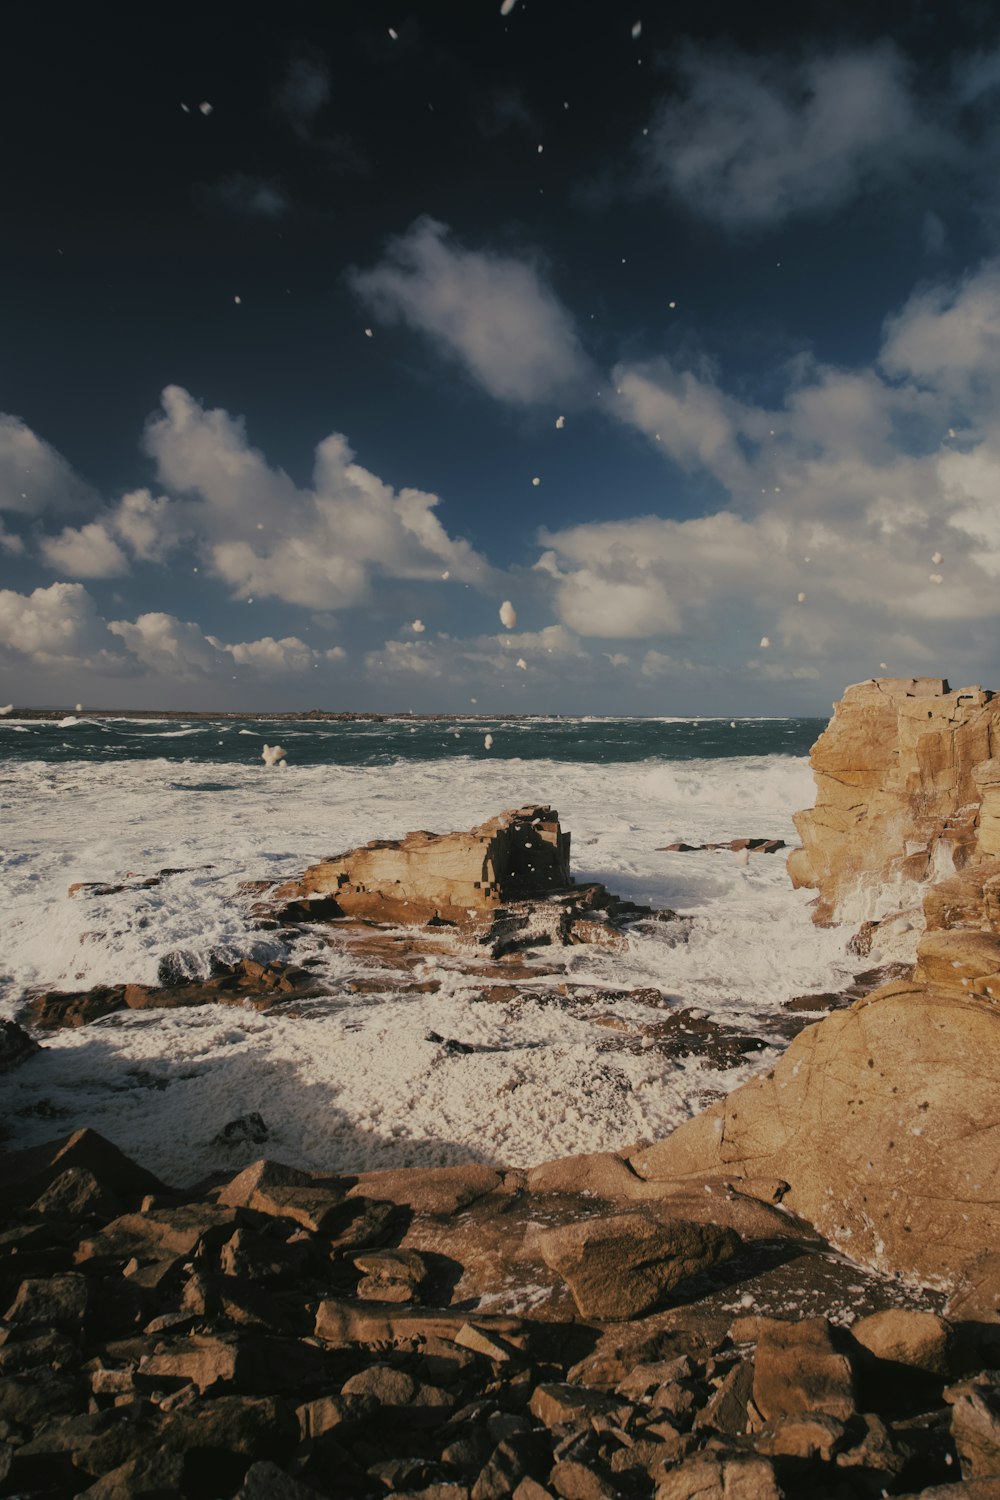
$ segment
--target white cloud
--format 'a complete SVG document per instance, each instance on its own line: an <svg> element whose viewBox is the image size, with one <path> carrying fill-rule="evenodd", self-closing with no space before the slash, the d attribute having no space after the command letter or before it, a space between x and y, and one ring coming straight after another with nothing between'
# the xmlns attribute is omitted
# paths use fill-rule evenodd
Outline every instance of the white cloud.
<svg viewBox="0 0 1000 1500"><path fill-rule="evenodd" d="M487 392L498 399L524 405L571 393L586 380L590 369L569 314L535 267L528 262L490 252L467 250L450 239L448 227L428 217L418 219L404 235L390 242L384 259L369 271L354 271L351 282L364 301L386 320L400 320L430 336L445 353L458 360Z"/></svg>
<svg viewBox="0 0 1000 1500"><path fill-rule="evenodd" d="M20 656L40 667L92 667L108 670L120 670L122 659L110 653L106 630L86 589L79 583L56 582L45 588L38 587L30 594L20 594L11 590L0 590L0 650Z"/></svg>
<svg viewBox="0 0 1000 1500"><path fill-rule="evenodd" d="M549 577L557 616L581 637L613 639L671 636L691 655L750 653L765 636L772 642L767 665L752 668L763 679L811 680L819 660L842 664L892 659L900 670L929 671L951 651L965 652L1000 616L1000 509L1000 272L989 263L957 285L923 288L887 323L881 359L875 367L844 371L801 358L789 365L786 398L772 409L753 406L725 392L709 375L675 371L665 363L616 370L617 416L644 433L655 450L690 473L710 475L727 494L726 509L680 522L656 516L592 523L543 534L538 573ZM639 670L646 676L668 671L669 658L654 648ZM934 553L944 553L940 574L928 572Z"/></svg>
<svg viewBox="0 0 1000 1500"><path fill-rule="evenodd" d="M367 602L374 576L414 580L439 580L444 565L455 579L479 583L489 575L488 566L465 541L450 537L434 513L438 497L415 489L394 490L354 461L347 439L334 433L317 447L312 489L299 489L282 470L270 467L263 455L248 444L243 422L221 410L206 411L180 387L168 387L163 394L163 412L147 424L145 446L156 462L160 481L169 489L192 498L176 500L153 516L154 501L145 505L141 517L155 536L191 535L209 567L239 595L278 599L319 609L335 609Z"/></svg>
<svg viewBox="0 0 1000 1500"><path fill-rule="evenodd" d="M142 664L158 674L174 677L189 678L211 673L218 668L220 653L194 623L181 621L168 613L151 612L142 615L132 622L121 620L108 622L108 628Z"/></svg>
<svg viewBox="0 0 1000 1500"><path fill-rule="evenodd" d="M213 635L206 635L196 623L182 621L169 613L149 612L132 621L110 621L107 627L143 665L158 675L182 679L230 675L233 664L246 668L263 677L300 673L324 661L342 660L346 654L339 646L324 652L316 651L296 636L277 639L269 635L253 641L228 644Z"/></svg>
<svg viewBox="0 0 1000 1500"><path fill-rule="evenodd" d="M949 153L946 135L931 127L915 101L904 57L890 45L882 44L863 50L818 53L798 59L714 52L690 46L681 52L677 66L679 90L664 102L646 138L650 175L695 212L730 227L760 226L831 210L870 187L898 175L916 161Z"/></svg>
<svg viewBox="0 0 1000 1500"><path fill-rule="evenodd" d="M166 496L153 497L148 489L140 489L125 494L111 512L108 523L112 531L122 540L138 560L161 563L180 540L173 524L180 519L176 510Z"/></svg>
<svg viewBox="0 0 1000 1500"><path fill-rule="evenodd" d="M43 538L39 549L44 560L50 567L76 578L98 579L118 576L129 571L128 560L114 539L100 522L91 522L77 528L66 527L59 536Z"/></svg>
<svg viewBox="0 0 1000 1500"><path fill-rule="evenodd" d="M0 511L35 515L47 510L64 510L83 505L93 506L97 499L95 492L75 474L64 458L50 445L41 439L18 417L0 413Z"/></svg>
<svg viewBox="0 0 1000 1500"><path fill-rule="evenodd" d="M561 624L554 624L537 631L456 639L440 635L436 641L387 641L381 649L370 651L365 658L366 671L373 677L405 679L411 677L445 678L452 687L456 685L490 687L518 671L518 657L529 662L533 676L554 683L562 679L568 661L573 660L578 667L590 663L587 653L572 633Z"/></svg>

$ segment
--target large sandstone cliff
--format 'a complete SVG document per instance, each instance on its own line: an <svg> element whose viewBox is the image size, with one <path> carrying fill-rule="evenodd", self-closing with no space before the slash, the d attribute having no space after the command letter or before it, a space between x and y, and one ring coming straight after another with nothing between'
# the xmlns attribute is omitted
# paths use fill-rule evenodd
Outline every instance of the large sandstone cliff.
<svg viewBox="0 0 1000 1500"><path fill-rule="evenodd" d="M788 861L796 884L818 886L817 919L872 917L906 887L922 906L913 979L890 984L800 1034L771 1073L754 1079L654 1146L630 1153L630 1165L647 1180L685 1180L721 1172L743 1186L779 1179L783 1202L853 1258L908 1279L952 1284L974 1274L975 1262L995 1246L1000 1220L1000 777L1000 700L978 687L952 693L943 679L874 681L849 688L813 751L818 803L795 819L805 843Z"/></svg>
<svg viewBox="0 0 1000 1500"><path fill-rule="evenodd" d="M848 688L810 756L817 785L816 806L795 816L803 847L790 855L787 868L795 885L818 888L815 916L818 922L872 919L902 901L908 884L955 873L978 847L993 854L1000 849L1000 819L985 807L980 844L976 842L984 789L992 785L991 802L1000 812L1000 762L990 769L985 764L1000 754L1000 699L977 686L953 691L943 678L875 679Z"/></svg>

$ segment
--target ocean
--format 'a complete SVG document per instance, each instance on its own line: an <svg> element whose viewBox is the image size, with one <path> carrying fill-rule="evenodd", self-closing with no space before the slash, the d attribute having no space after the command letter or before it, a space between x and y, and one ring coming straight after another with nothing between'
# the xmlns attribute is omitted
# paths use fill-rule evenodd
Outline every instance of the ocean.
<svg viewBox="0 0 1000 1500"><path fill-rule="evenodd" d="M310 957L329 995L286 1013L217 1006L114 1014L81 1029L46 1034L43 1051L0 1081L0 1115L9 1145L30 1145L90 1124L169 1181L184 1185L219 1167L236 1168L263 1152L293 1164L336 1171L479 1160L515 1166L657 1138L779 1055L783 1008L792 996L842 989L867 962L847 953L848 930L814 928L807 891L791 891L781 853L741 858L729 850L670 853L662 846L758 836L796 842L792 814L815 800L807 752L826 722L818 719L487 719L353 721L88 718L81 714L58 721L0 720L0 1015L14 1016L26 990L156 981L160 959L181 949L202 973L216 957L288 957L282 934L259 929L240 883L293 877L321 857L421 827L441 832L470 827L508 807L549 802L571 834L575 878L601 881L621 897L681 912L685 922L639 924L622 953L585 945L558 953L571 994L524 980L517 998L489 1004L457 959L427 957L424 971L441 982L437 993L353 993L359 963L318 923L296 948L294 960ZM724 1068L699 1055L666 1056L643 1036L651 1013L641 992L660 991L662 1005L763 1038L768 1046ZM219 1141L226 1124L255 1110L267 1123L267 1145ZM281 741L288 768L265 768L260 749ZM126 885L118 892L67 894L79 881ZM173 870L152 889L137 878ZM471 1050L444 1049L442 1036Z"/></svg>

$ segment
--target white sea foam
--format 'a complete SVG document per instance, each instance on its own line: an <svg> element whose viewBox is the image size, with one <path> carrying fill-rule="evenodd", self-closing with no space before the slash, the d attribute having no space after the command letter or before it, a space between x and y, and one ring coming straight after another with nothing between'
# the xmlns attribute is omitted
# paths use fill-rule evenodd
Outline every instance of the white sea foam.
<svg viewBox="0 0 1000 1500"><path fill-rule="evenodd" d="M606 765L466 757L368 768L292 766L282 778L261 775L259 764L198 765L164 760L9 764L0 781L0 909L5 913L0 1010L10 1015L28 986L80 988L101 982L156 982L158 959L180 947L207 961L210 952L277 951L274 934L255 932L240 880L289 877L321 856L417 827L464 829L505 807L536 801L555 804L572 836L576 878L601 880L623 896L694 916L687 943L671 923L636 928L623 955L585 945L558 953L571 978L610 992L653 986L678 1004L751 1028L798 992L837 988L856 962L844 953L845 930L816 930L809 921L807 892L791 891L781 856L754 856L742 866L730 852L664 853L664 844L749 836L794 837L789 814L814 798L807 762L777 757ZM437 995L357 997L319 1002L301 1018L209 1007L195 1011L130 1013L45 1038L46 1050L0 1081L0 1108L25 1146L86 1122L172 1180L192 1180L216 1163L239 1165L244 1158L214 1140L229 1119L257 1108L273 1131L267 1150L284 1159L331 1168L486 1159L524 1165L558 1153L611 1148L665 1132L762 1061L723 1076L693 1058L676 1063L651 1050L624 1051L594 1015L613 1011L625 1023L657 1018L636 1001L485 1004L470 979L445 958L432 971L444 984ZM118 880L181 866L157 887L68 897L71 882ZM318 975L334 982L357 971L357 963L324 943L317 928ZM430 1029L477 1049L454 1057L426 1038Z"/></svg>

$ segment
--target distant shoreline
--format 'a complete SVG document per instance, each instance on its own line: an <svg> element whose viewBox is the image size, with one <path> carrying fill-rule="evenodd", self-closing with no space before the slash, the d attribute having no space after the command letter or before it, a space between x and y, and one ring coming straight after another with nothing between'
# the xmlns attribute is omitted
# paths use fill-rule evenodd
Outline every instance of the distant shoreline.
<svg viewBox="0 0 1000 1500"><path fill-rule="evenodd" d="M506 721L546 720L579 716L547 713L514 713L484 714L395 711L383 713L376 712L311 710L274 712L270 711L131 709L86 708L78 711L73 707L49 709L19 708L15 706L5 718L13 720L60 721L70 716L83 719L124 718L145 720L182 719L207 721L228 720L249 720L275 722L311 721L320 722L385 722L398 719L426 722L465 720L494 722L499 719Z"/></svg>

